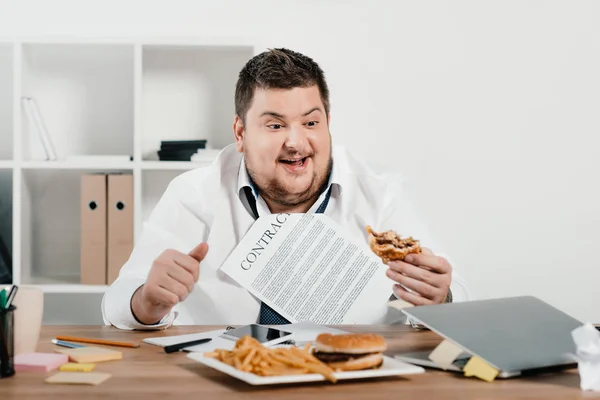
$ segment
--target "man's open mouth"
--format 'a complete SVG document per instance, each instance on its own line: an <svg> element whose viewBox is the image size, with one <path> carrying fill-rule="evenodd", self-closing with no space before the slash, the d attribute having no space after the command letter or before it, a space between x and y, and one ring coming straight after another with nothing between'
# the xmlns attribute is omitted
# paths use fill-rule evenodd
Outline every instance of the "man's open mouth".
<svg viewBox="0 0 600 400"><path fill-rule="evenodd" d="M303 157L305 158L286 159L282 159L279 161L292 166L302 167L306 161L308 157Z"/></svg>

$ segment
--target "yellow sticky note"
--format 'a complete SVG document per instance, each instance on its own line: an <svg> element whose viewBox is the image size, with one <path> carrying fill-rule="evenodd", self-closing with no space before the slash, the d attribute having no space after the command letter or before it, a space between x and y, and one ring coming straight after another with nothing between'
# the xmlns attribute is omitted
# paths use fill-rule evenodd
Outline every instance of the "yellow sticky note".
<svg viewBox="0 0 600 400"><path fill-rule="evenodd" d="M476 356L472 356L466 364L463 369L464 374L467 378L473 376L488 382L493 382L499 372L496 368L490 365L484 360Z"/></svg>
<svg viewBox="0 0 600 400"><path fill-rule="evenodd" d="M67 363L60 366L59 370L65 372L88 372L92 371L95 367L95 364L89 363Z"/></svg>
<svg viewBox="0 0 600 400"><path fill-rule="evenodd" d="M453 363L459 355L463 352L462 348L451 342L447 340L444 340L432 351L428 357L431 360L440 367L444 369L448 369Z"/></svg>
<svg viewBox="0 0 600 400"><path fill-rule="evenodd" d="M44 380L46 383L57 384L71 384L94 385L98 385L111 377L111 374L107 373L103 373L93 372L89 373L71 372L58 372L58 373Z"/></svg>
<svg viewBox="0 0 600 400"><path fill-rule="evenodd" d="M396 299L398 300L389 301L387 304L388 307L393 308L399 310L403 310L401 309L413 307L413 305L401 299Z"/></svg>
<svg viewBox="0 0 600 400"><path fill-rule="evenodd" d="M57 349L56 352L68 355L71 362L82 363L94 363L122 359L122 354L120 351L104 348L89 346L91 347L85 347L70 349L72 348L64 349Z"/></svg>

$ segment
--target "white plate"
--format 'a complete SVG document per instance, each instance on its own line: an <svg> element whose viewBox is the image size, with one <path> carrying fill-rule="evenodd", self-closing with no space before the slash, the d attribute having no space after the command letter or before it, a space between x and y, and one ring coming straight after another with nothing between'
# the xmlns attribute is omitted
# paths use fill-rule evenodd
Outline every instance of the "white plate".
<svg viewBox="0 0 600 400"><path fill-rule="evenodd" d="M220 361L210 357L204 357L203 353L199 352L191 352L186 356L194 360L252 385L264 385L294 383L324 381L325 379L322 375L318 374L284 375L282 376L261 376L239 370ZM424 368L385 356L381 368L368 370L337 372L333 374L338 380L359 379L378 377L406 375L417 374L425 372Z"/></svg>

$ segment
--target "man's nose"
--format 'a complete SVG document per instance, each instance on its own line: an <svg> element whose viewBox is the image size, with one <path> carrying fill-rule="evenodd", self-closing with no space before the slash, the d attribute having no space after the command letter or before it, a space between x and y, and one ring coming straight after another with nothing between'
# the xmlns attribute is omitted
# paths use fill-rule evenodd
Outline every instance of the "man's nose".
<svg viewBox="0 0 600 400"><path fill-rule="evenodd" d="M295 149L301 151L306 147L307 143L307 136L304 128L302 125L298 126L294 125L290 127L285 143L286 147Z"/></svg>

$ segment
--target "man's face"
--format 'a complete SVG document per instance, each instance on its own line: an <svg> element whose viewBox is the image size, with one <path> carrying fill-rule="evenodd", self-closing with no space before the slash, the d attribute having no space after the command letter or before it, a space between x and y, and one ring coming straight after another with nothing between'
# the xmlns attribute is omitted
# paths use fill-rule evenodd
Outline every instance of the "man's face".
<svg viewBox="0 0 600 400"><path fill-rule="evenodd" d="M234 123L237 149L244 154L247 169L251 178L259 188L263 197L285 206L295 206L304 203L316 195L327 180L331 161L331 139L328 120L317 85L306 88L280 89L256 89L252 103L246 115L245 125L237 116Z"/></svg>

